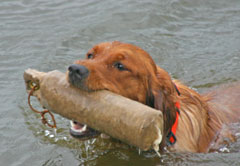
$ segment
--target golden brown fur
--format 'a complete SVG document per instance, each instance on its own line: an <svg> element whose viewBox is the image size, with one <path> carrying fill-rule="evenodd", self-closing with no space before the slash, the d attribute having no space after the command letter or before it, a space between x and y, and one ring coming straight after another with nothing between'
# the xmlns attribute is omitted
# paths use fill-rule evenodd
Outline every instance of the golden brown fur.
<svg viewBox="0 0 240 166"><path fill-rule="evenodd" d="M173 151L194 152L208 152L211 147L210 144L218 139L218 134L221 130L223 123L235 122L239 120L240 111L237 107L240 100L240 86L237 85L234 90L231 90L232 95L236 95L231 97L230 90L225 89L224 94L217 91L216 96L214 96L215 90L211 94L207 94L202 96L195 91L182 84L178 81L172 80L167 72L156 65L148 53L136 46L118 42L107 42L96 45L86 54L89 59L83 60L79 60L74 63L85 66L89 70L89 74L85 81L82 89L90 91L106 89L121 95L148 105L163 112L164 122L164 133L163 140L160 146L162 150L166 146L165 141L167 135L175 121L177 108L176 108L175 104L178 100L181 106L178 126L176 134L177 140L176 144L168 148ZM176 84L181 94L179 97L174 84ZM228 95L228 100L224 99L224 95ZM219 105L215 104L220 101ZM119 64L124 65L119 67Z"/></svg>

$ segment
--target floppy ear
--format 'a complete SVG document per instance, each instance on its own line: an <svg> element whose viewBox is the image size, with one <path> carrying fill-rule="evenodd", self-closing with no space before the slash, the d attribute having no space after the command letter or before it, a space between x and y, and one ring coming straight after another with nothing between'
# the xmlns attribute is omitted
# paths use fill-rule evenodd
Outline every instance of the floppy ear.
<svg viewBox="0 0 240 166"><path fill-rule="evenodd" d="M155 77L151 78L149 82L148 88L149 88L147 93L146 104L158 110L162 111L163 114L164 126L163 140L160 146L160 148L164 146L165 144L165 139L168 134L170 131L176 119L176 113L177 109L175 104L177 100L177 93L175 86L176 85L172 82L171 78L167 72L162 69L158 67L157 70Z"/></svg>
<svg viewBox="0 0 240 166"><path fill-rule="evenodd" d="M176 113L177 109L175 105L175 100L172 94L168 94L165 92L161 90L157 90L159 91L154 92L154 108L158 110L162 111L163 115L164 125L164 132L166 135L170 132L171 128L173 125L176 119Z"/></svg>

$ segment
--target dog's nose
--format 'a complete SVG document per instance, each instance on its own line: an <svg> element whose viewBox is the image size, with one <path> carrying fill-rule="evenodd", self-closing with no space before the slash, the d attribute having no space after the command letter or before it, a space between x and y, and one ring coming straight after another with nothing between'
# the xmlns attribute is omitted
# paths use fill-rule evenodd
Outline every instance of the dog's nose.
<svg viewBox="0 0 240 166"><path fill-rule="evenodd" d="M74 76L81 80L87 77L89 73L89 71L85 66L76 64L71 64L73 65L70 65L68 69L69 71L69 76Z"/></svg>

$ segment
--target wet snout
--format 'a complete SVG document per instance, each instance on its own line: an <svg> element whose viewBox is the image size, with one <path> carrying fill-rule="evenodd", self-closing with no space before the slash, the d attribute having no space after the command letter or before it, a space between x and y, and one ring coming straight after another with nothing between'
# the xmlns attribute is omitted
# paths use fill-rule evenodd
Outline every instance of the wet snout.
<svg viewBox="0 0 240 166"><path fill-rule="evenodd" d="M73 64L69 66L68 71L69 71L68 73L69 81L70 83L78 88L85 89L85 81L89 74L89 71L85 66L76 64Z"/></svg>

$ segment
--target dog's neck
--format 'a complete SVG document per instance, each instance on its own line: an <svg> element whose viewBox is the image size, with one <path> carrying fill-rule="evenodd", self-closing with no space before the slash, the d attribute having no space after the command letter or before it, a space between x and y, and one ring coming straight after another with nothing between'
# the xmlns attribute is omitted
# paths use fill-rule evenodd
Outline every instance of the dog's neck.
<svg viewBox="0 0 240 166"><path fill-rule="evenodd" d="M166 146L173 150L177 148L177 151L207 152L209 146L211 142L214 138L215 134L219 129L217 123L211 121L211 123L216 123L213 125L209 125L209 109L208 98L203 97L195 91L189 88L177 81L171 79L168 73L164 70L160 68L157 68L157 80L152 80L150 90L151 88L151 93L147 92L146 104L158 110L162 111L163 115L164 124L163 139L159 149L163 150ZM176 128L176 132L174 135L176 139L176 143L173 145L167 146L171 137L167 137L172 130L172 128L176 121L177 113L180 109L180 112L178 120L178 124ZM176 105L179 101L181 108L179 109ZM156 82L156 84L153 83Z"/></svg>
<svg viewBox="0 0 240 166"><path fill-rule="evenodd" d="M216 122L211 122L215 125L210 125L211 119L209 115L210 106L208 102L210 98L204 97L199 94L195 91L191 89L176 81L175 82L179 89L181 95L179 98L181 104L179 120L178 127L176 133L177 142L174 146L169 148L173 150L177 148L177 151L182 151L203 152L207 152L209 147L215 136L215 133L220 129L220 125Z"/></svg>

